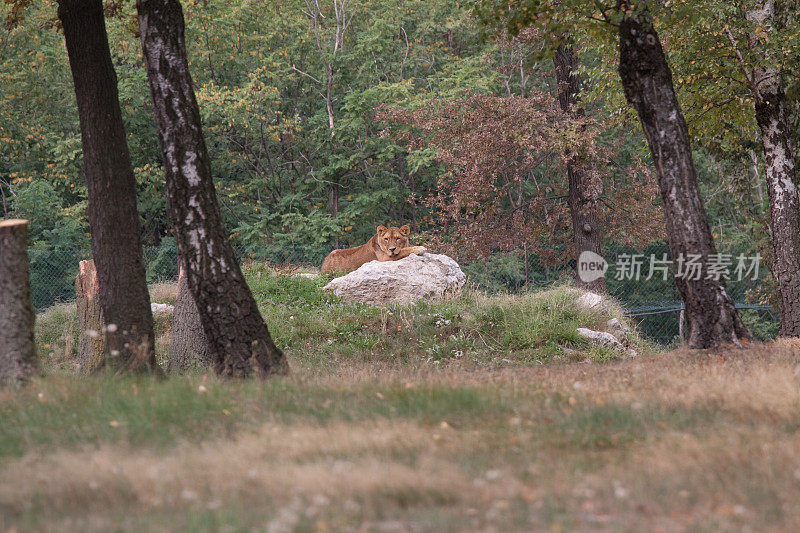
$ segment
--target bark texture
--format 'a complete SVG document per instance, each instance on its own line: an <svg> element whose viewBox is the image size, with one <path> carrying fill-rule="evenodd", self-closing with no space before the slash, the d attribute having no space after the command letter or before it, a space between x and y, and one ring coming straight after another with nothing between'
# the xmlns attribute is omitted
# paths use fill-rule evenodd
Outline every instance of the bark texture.
<svg viewBox="0 0 800 533"><path fill-rule="evenodd" d="M36 371L37 359L34 338L34 329L35 315L31 300L27 248L27 220L13 219L0 221L0 385L15 386L23 384Z"/></svg>
<svg viewBox="0 0 800 533"><path fill-rule="evenodd" d="M620 60L619 71L627 100L637 111L655 163L664 207L668 240L673 261L699 254L703 265L707 265L710 257L716 251L699 191L686 123L675 94L671 73L658 36L645 12L625 17L619 26L620 46ZM689 346L693 348L712 348L724 343L739 344L740 338L751 338L749 333L740 319L723 280L708 279L704 270L698 280L676 276L676 284L685 304Z"/></svg>
<svg viewBox="0 0 800 533"><path fill-rule="evenodd" d="M183 267L180 267L178 286L178 295L174 307L170 337L170 347L168 368L169 372L184 372L193 368L205 369L213 366L213 353L206 337L197 307L188 285Z"/></svg>
<svg viewBox="0 0 800 533"><path fill-rule="evenodd" d="M79 262L79 272L76 278L76 301L79 331L79 341L78 354L82 373L91 374L102 368L105 360L105 326L99 296L99 286L96 267L93 260Z"/></svg>
<svg viewBox="0 0 800 533"><path fill-rule="evenodd" d="M131 165L118 99L116 75L111 60L101 0L60 0L58 14L63 27L78 107L82 139L83 158L88 190L88 209L93 257L97 268L100 301L107 324L114 325L107 334L108 364L119 369L153 370L157 368L154 351L153 321L143 262L139 220L136 203L135 180Z"/></svg>
<svg viewBox="0 0 800 533"><path fill-rule="evenodd" d="M567 164L567 170L569 183L568 200L573 227L576 264L582 252L589 251L601 256L602 223L597 215L598 200L602 192L602 182L598 179L593 180L574 158ZM582 81L576 72L577 62L572 47L562 42L554 53L554 60L560 108L566 114L584 117L584 109L578 104ZM576 286L594 292L606 293L606 285L604 276L587 283L576 276Z"/></svg>
<svg viewBox="0 0 800 533"><path fill-rule="evenodd" d="M769 200L774 258L772 270L776 278L780 297L781 317L779 336L800 336L800 206L796 182L793 147L780 68L774 67L755 66L749 76L755 99L755 115L760 129L765 158L766 176ZM774 4L771 0L759 4L758 8L748 13L748 19L754 23L771 27L775 16ZM770 59L763 51L759 40L754 34L750 39L751 48L756 51L764 65L770 64Z"/></svg>
<svg viewBox="0 0 800 533"><path fill-rule="evenodd" d="M203 327L212 349L215 371L224 376L245 377L253 373L261 377L288 372L288 364L284 355L275 345L242 273L223 226L212 180L209 159L201 128L201 120L188 67L184 37L184 18L179 0L138 0L137 4L142 43L166 177L170 216L173 220L178 250L185 268L187 282L196 303Z"/></svg>

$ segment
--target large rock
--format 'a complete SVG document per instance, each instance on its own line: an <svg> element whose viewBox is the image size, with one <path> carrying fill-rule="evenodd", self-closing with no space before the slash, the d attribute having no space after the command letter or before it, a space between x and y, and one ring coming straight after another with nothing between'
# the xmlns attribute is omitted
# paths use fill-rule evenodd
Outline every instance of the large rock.
<svg viewBox="0 0 800 533"><path fill-rule="evenodd" d="M358 269L344 276L334 279L323 288L331 291L348 301L373 304L385 304L392 303L409 304L423 299L434 300L458 293L466 281L466 277L456 262L446 255L428 253L421 255L413 254L401 260L381 262L376 260L363 265Z"/></svg>

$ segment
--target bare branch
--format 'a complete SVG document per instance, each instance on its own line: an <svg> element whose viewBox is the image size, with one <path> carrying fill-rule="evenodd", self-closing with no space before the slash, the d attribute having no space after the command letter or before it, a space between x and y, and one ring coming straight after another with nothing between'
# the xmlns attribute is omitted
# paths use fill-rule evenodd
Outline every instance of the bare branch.
<svg viewBox="0 0 800 533"><path fill-rule="evenodd" d="M315 82L319 84L323 83L318 79L312 75L301 70L296 68L294 64L293 64L289 67L296 72L311 79Z"/></svg>

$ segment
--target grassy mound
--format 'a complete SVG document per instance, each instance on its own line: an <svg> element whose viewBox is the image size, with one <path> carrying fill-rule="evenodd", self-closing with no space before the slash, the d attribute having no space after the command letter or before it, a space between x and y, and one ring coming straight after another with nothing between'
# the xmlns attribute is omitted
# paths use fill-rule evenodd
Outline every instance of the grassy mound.
<svg viewBox="0 0 800 533"><path fill-rule="evenodd" d="M262 264L252 263L245 268L246 277L277 344L285 349L293 366L309 369L328 370L335 366L366 362L384 365L458 364L476 367L541 364L553 361L586 360L599 361L621 357L617 351L591 346L576 333L579 326L602 331L609 318L625 319L619 308L610 299L605 311L580 310L576 304L577 290L564 285L522 295L489 296L469 290L457 298L437 303L421 302L411 306L379 306L347 303L322 288L330 276L304 277L274 270ZM74 304L60 304L41 314L37 321L37 342L52 369L69 370L73 368L78 336ZM161 360L165 359L168 348L169 316L159 315L156 319L156 348ZM153 302L174 303L176 285L160 284L151 288ZM632 341L637 352L648 352L646 344L634 333Z"/></svg>

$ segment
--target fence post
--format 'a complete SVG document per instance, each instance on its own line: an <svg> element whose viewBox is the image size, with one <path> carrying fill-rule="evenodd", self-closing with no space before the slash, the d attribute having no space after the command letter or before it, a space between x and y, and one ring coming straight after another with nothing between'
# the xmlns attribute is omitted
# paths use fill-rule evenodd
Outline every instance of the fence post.
<svg viewBox="0 0 800 533"><path fill-rule="evenodd" d="M679 338L683 344L684 341L685 343L684 332L685 310L685 306L681 305L679 316Z"/></svg>

